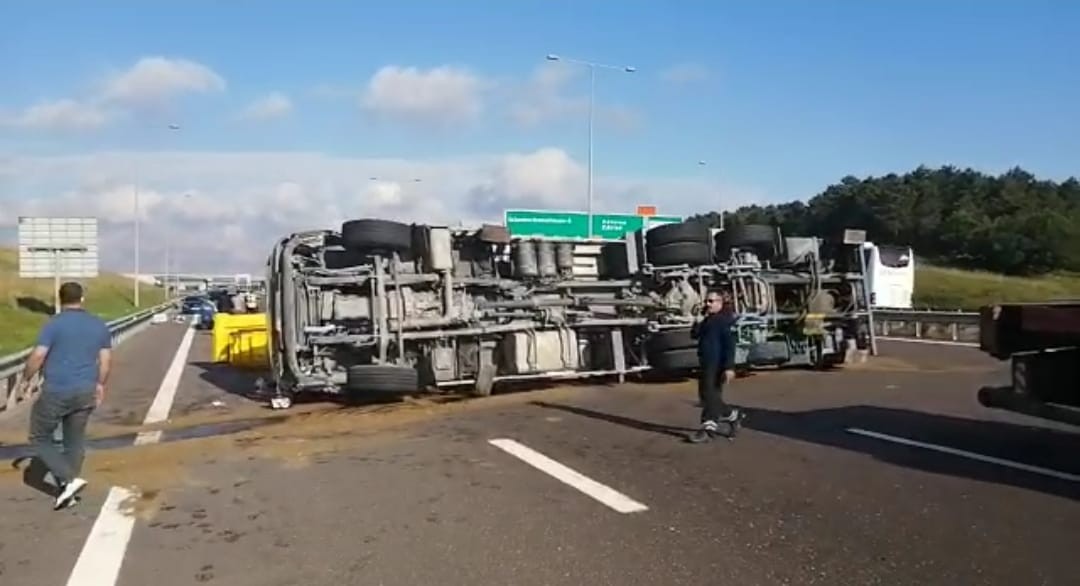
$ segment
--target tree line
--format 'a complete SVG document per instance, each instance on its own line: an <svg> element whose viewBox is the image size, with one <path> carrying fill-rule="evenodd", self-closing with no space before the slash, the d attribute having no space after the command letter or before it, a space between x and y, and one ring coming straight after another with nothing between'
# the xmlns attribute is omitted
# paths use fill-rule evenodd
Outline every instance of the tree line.
<svg viewBox="0 0 1080 586"><path fill-rule="evenodd" d="M724 224L767 224L779 226L786 235L811 235L827 238L839 238L845 228L865 229L869 240L883 244L911 245L917 257L935 264L1021 275L1063 270L1080 271L1080 182L1075 177L1059 183L1038 179L1019 167L995 177L970 169L947 166L936 169L920 167L903 175L892 174L861 179L849 175L808 200L778 204L745 206L724 215ZM695 217L716 226L720 223L719 213L712 212Z"/></svg>

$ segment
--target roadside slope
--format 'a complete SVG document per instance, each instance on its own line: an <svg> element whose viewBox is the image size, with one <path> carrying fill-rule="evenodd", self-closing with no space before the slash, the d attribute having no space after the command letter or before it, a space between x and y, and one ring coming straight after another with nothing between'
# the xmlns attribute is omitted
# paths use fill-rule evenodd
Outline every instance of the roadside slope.
<svg viewBox="0 0 1080 586"><path fill-rule="evenodd" d="M51 315L54 297L52 279L19 279L18 274L18 264L17 251L9 248L0 249L0 323L2 330L0 337L0 356L23 349L32 343L38 329ZM87 288L87 309L108 321L136 311L133 300L132 280L117 274L103 272L98 278L79 281ZM145 308L160 303L164 300L164 289L144 284L140 289L140 305Z"/></svg>
<svg viewBox="0 0 1080 586"><path fill-rule="evenodd" d="M1069 273L1056 273L1035 277L1004 276L995 273L929 266L916 266L914 305L919 308L978 310L981 306L1001 302L1046 301L1058 299L1080 299L1080 275Z"/></svg>

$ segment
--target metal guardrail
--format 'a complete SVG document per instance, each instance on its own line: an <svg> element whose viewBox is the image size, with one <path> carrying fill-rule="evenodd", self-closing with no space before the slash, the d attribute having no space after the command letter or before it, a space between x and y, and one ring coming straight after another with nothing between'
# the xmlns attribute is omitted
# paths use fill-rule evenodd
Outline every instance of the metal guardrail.
<svg viewBox="0 0 1080 586"><path fill-rule="evenodd" d="M876 308L872 310L876 335L887 338L908 338L966 343L979 343L979 313L966 311L927 310Z"/></svg>
<svg viewBox="0 0 1080 586"><path fill-rule="evenodd" d="M29 401L40 390L41 378L40 372L29 385L21 385L21 379L26 360L32 351L32 347L0 358L0 417L13 411L19 406ZM152 316L174 305L173 300L148 309L113 320L107 323L114 347L146 327Z"/></svg>

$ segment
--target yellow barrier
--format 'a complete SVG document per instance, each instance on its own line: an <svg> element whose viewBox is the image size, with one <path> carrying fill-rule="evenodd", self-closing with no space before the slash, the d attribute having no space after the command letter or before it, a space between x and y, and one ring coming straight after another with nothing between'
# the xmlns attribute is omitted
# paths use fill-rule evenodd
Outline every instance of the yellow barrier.
<svg viewBox="0 0 1080 586"><path fill-rule="evenodd" d="M245 368L261 368L268 365L268 352L267 317L265 313L251 314L233 314L221 313L214 316L212 357L214 362L226 362L232 365Z"/></svg>

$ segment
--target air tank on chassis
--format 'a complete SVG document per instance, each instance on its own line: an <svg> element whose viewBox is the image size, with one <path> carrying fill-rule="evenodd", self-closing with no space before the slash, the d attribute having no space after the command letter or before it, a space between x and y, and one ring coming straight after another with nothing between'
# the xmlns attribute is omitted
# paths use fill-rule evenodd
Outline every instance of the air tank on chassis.
<svg viewBox="0 0 1080 586"><path fill-rule="evenodd" d="M440 387L470 386L477 395L489 394L496 381L609 375L620 376L652 369L685 370L698 366L689 331L709 287L726 291L739 315L739 366L799 364L827 367L843 359L842 344L857 335L863 314L860 274L834 271L835 260L823 261L818 238L782 238L775 229L758 226L733 227L719 233L692 221L635 232L616 242L513 238L504 227L492 224L469 230L372 219L347 221L339 229L295 233L277 242L269 258L267 282L270 364L279 401L304 391L365 395L407 393Z"/></svg>

